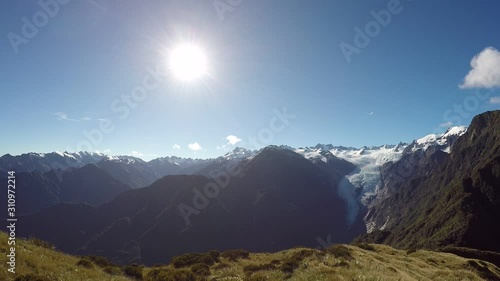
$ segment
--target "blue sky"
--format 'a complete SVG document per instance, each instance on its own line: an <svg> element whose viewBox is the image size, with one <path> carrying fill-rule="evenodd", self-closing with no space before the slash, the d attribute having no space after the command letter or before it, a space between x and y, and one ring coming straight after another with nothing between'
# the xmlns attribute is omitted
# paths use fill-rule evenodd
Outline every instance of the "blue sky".
<svg viewBox="0 0 500 281"><path fill-rule="evenodd" d="M133 154L148 159L158 156L215 157L238 145L256 148L271 144L284 144L296 147L327 143L349 146L377 145L411 141L429 133L444 131L448 125L467 125L474 114L500 108L497 57L500 41L498 34L500 2L496 1L411 1L407 0L347 1L255 1L248 0L182 1L70 1L42 0L53 14L44 18L44 10L38 1L2 1L0 12L0 45L2 110L0 116L3 123L0 153L18 154L31 151L97 150L114 154ZM168 74L168 51L184 42L194 42L205 50L210 70L208 75L192 83L178 82ZM123 101L157 69L163 70L157 85L131 106ZM368 25L369 44L356 44L357 26L366 35ZM391 16L390 20L374 25L372 12ZM347 58L341 48L342 43L358 50ZM23 34L24 18L38 30ZM471 73L471 60L478 54L477 68ZM283 109L289 117L283 122ZM469 81L460 88L467 74ZM456 106L465 108L460 114Z"/></svg>

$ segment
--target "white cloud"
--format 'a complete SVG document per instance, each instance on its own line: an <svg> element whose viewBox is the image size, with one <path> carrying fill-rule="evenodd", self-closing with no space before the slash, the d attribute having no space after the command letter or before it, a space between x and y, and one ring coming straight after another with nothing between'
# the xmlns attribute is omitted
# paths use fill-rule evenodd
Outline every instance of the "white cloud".
<svg viewBox="0 0 500 281"><path fill-rule="evenodd" d="M175 143L172 147L172 148L177 150L181 149L180 145L176 144Z"/></svg>
<svg viewBox="0 0 500 281"><path fill-rule="evenodd" d="M447 128L452 126L453 124L453 123L449 121L444 123L443 123L438 126L441 127L445 127Z"/></svg>
<svg viewBox="0 0 500 281"><path fill-rule="evenodd" d="M201 150L202 148L200 144L196 142L193 143L189 144L188 143L188 147L190 150L197 151Z"/></svg>
<svg viewBox="0 0 500 281"><path fill-rule="evenodd" d="M470 64L472 68L469 72L464 79L463 83L458 86L462 89L467 88L491 88L500 87L500 52L492 47L488 47L472 58Z"/></svg>
<svg viewBox="0 0 500 281"><path fill-rule="evenodd" d="M72 120L70 119L69 119L67 114L63 112L57 112L53 114L56 115L58 120Z"/></svg>
<svg viewBox="0 0 500 281"><path fill-rule="evenodd" d="M228 144L234 145L241 141L241 139L234 135L230 135L226 137L226 139L228 142Z"/></svg>
<svg viewBox="0 0 500 281"><path fill-rule="evenodd" d="M491 97L490 99L490 103L493 104L500 104L500 96L496 97Z"/></svg>
<svg viewBox="0 0 500 281"><path fill-rule="evenodd" d="M144 157L158 157L158 155L156 154L145 154L141 152L136 151L132 151L131 154L128 155L139 158Z"/></svg>
<svg viewBox="0 0 500 281"><path fill-rule="evenodd" d="M77 119L69 118L68 114L64 112L57 112L53 114L57 116L57 120L70 121L88 121L92 119L89 117L85 117Z"/></svg>
<svg viewBox="0 0 500 281"><path fill-rule="evenodd" d="M106 154L111 152L111 150L109 149L107 149L102 152Z"/></svg>
<svg viewBox="0 0 500 281"><path fill-rule="evenodd" d="M375 112L370 112L369 114L370 116L375 114L373 113Z"/></svg>
<svg viewBox="0 0 500 281"><path fill-rule="evenodd" d="M139 156L144 156L144 154L140 152L136 151L133 151L131 152L132 156L141 157Z"/></svg>

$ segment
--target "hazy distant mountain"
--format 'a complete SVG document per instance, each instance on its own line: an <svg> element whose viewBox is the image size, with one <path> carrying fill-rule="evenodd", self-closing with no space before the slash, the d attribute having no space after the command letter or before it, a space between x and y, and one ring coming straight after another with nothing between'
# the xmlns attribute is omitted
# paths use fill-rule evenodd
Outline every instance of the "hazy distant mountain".
<svg viewBox="0 0 500 281"><path fill-rule="evenodd" d="M99 167L115 178L132 187L133 188L137 188L144 187L149 185L158 179L162 177L162 175L157 173L152 169L148 162L141 159L135 158L129 158L125 159L121 158L112 158L110 159L105 159L95 164Z"/></svg>
<svg viewBox="0 0 500 281"><path fill-rule="evenodd" d="M53 169L65 170L71 168L75 168L82 167L88 164L94 164L108 157L102 153L82 152L73 153L63 152L39 153L32 153L34 152L15 156L7 154L0 157L0 172L5 172L11 170L18 172L29 172L38 171L43 173Z"/></svg>
<svg viewBox="0 0 500 281"><path fill-rule="evenodd" d="M98 166L118 180L134 188L138 188L146 186L166 175L183 174L193 174L215 161L212 159L197 159L174 157L157 158L148 162L132 156L111 156L100 153L82 152L69 153L67 152L52 152L50 153L28 153L16 156L8 154L0 157L0 172L4 172L12 170L19 172L31 172L38 171L44 173L53 170L59 170L64 171L73 168L80 168L88 164L94 164Z"/></svg>
<svg viewBox="0 0 500 281"><path fill-rule="evenodd" d="M500 252L500 230L497 226L500 216L500 111L482 113L474 118L465 134L458 138L448 154L439 149L428 150L415 156L410 154L397 162L383 168L384 188L388 193L370 207L369 219L374 222L374 229L382 229L386 232L374 231L362 240L387 243L399 247L425 247L434 248L447 245L455 245Z"/></svg>
<svg viewBox="0 0 500 281"><path fill-rule="evenodd" d="M121 157L112 157L101 161L96 164L115 178L129 185L133 188L139 188L147 186L159 179L167 175L194 174L203 174L199 172L216 161L214 159L198 159L175 157L176 156L169 157L157 158L147 162L141 159L135 158L125 158Z"/></svg>
<svg viewBox="0 0 500 281"><path fill-rule="evenodd" d="M253 158L259 151L253 151L240 147L236 147L235 149L221 156L214 159L205 165L193 171L192 174L202 175L210 177L215 177L226 170L232 168L230 167L237 166L241 162L245 160L249 160Z"/></svg>
<svg viewBox="0 0 500 281"><path fill-rule="evenodd" d="M24 172L16 173L16 209L16 213L20 215L35 212L54 205L60 202L60 189L58 184L48 176L38 171L28 173ZM6 202L7 198L7 192L2 192L0 195L0 200L4 200L1 202ZM5 218L7 212L2 212L1 218ZM7 182L6 177L2 176L2 181Z"/></svg>
<svg viewBox="0 0 500 281"><path fill-rule="evenodd" d="M167 261L169 257L189 251L206 251L213 248L222 249L241 247L257 251L275 251L299 245L315 247L317 243L316 238L330 236L333 242L348 242L356 235L366 232L360 216L356 225L350 227L346 222L346 205L337 192L338 179L329 172L290 150L272 146L265 148L250 158L245 158L235 169L235 174L229 178L218 178L219 182L228 184L219 184L220 194L214 195L214 185L218 180L196 175L167 176L148 187L124 192L111 201L97 208L78 205L58 205L34 215L23 217L23 227L18 234L35 236L51 241L64 251L84 253L97 253L122 262L138 261L150 264ZM332 166L335 170L349 172L353 165L341 160ZM180 210L181 203L194 209L194 213L188 216L189 225ZM58 229L58 236L53 235L54 227ZM57 212L58 221L52 219ZM80 219L83 223L74 223Z"/></svg>
<svg viewBox="0 0 500 281"><path fill-rule="evenodd" d="M63 172L54 170L44 173L37 171L16 173L16 213L19 215L35 212L54 205L61 202L82 202L97 206L110 200L120 193L130 189L130 187L112 177L104 171L92 164L79 168L72 168ZM0 199L6 201L7 193L0 193Z"/></svg>
<svg viewBox="0 0 500 281"><path fill-rule="evenodd" d="M112 177L101 169L94 165L89 164L81 168L69 170L62 174L62 181L58 184L60 192L60 201L65 202L82 202L97 206L110 200L120 193L130 189L130 187Z"/></svg>
<svg viewBox="0 0 500 281"><path fill-rule="evenodd" d="M198 172L213 163L216 159L202 159L184 158L174 156L159 158L152 160L148 163L155 173L161 177L168 175L193 174L198 174Z"/></svg>

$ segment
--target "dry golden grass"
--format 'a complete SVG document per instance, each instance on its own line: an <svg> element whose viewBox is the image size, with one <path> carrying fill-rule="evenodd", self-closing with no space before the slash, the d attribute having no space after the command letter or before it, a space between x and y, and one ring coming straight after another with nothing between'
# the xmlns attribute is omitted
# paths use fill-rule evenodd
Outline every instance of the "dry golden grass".
<svg viewBox="0 0 500 281"><path fill-rule="evenodd" d="M309 280L313 281L326 280L330 281L339 280L491 280L495 278L500 279L500 269L491 263L475 260L482 270L472 267L469 263L470 259L463 258L452 254L427 251L422 250L409 254L405 251L397 250L385 245L373 245L374 251L365 250L355 246L345 245L351 251L352 259L338 258L331 254L323 254L315 249L315 254L304 259L298 268L291 275L284 273L279 270L259 271L249 275L242 270L245 265L253 264L257 265L268 263L274 260L283 260L297 252L304 249L294 249L271 254L251 254L249 259L233 263L226 261L230 266L220 270L213 270L212 275L217 281L244 280ZM488 273L492 275L483 275Z"/></svg>
<svg viewBox="0 0 500 281"><path fill-rule="evenodd" d="M88 269L77 265L79 258L42 247L36 246L23 239L16 239L16 273L13 274L7 271L7 250L9 246L7 244L7 234L0 231L0 264L2 264L0 272L0 280L13 280L18 276L29 274L34 274L38 276L43 277L51 281L82 281L86 280L119 281L130 281L131 279L121 276L113 276L106 273L97 267Z"/></svg>
<svg viewBox="0 0 500 281"><path fill-rule="evenodd" d="M420 250L410 254L405 251L399 250L383 245L372 245L372 250L368 245L367 250L351 245L345 245L344 252L314 250L298 248L274 253L251 253L248 259L241 259L235 262L222 258L220 263L213 265L210 270L211 275L205 280L221 281L302 280L320 281L349 280L500 280L500 269L492 264L482 261L463 258L452 254ZM91 280L113 280L118 281L133 280L121 275L109 275L96 265L90 269L77 265L80 258L35 245L31 242L21 239L17 239L17 273L14 275L6 271L7 235L0 231L0 262L3 266L0 272L0 280L14 280L16 276L27 274L34 274L44 277L48 280L68 281ZM298 265L292 273L281 270L285 261L293 260L294 256L301 256L297 263ZM275 269L265 270L244 271L245 266L275 264ZM312 251L311 255L300 255L303 250ZM144 276L153 269L144 268ZM171 265L167 267L174 269Z"/></svg>

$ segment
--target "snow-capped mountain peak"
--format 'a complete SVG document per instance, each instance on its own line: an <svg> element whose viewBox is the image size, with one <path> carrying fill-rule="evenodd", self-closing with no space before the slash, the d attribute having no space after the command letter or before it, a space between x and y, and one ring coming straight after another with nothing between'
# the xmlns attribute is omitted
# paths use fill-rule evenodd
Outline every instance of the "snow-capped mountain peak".
<svg viewBox="0 0 500 281"><path fill-rule="evenodd" d="M464 134L467 131L468 127L464 126L456 126L448 128L448 130L444 133L443 137L449 137L453 135L457 135L460 136Z"/></svg>
<svg viewBox="0 0 500 281"><path fill-rule="evenodd" d="M253 151L240 147L236 147L234 150L227 153L223 156L226 160L239 159L246 158L254 155L256 153Z"/></svg>
<svg viewBox="0 0 500 281"><path fill-rule="evenodd" d="M455 126L447 129L446 133L438 134L430 134L416 140L408 147L406 152L414 152L421 149L425 151L432 146L442 150L443 151L449 153L454 142L467 131L467 127L463 126Z"/></svg>

